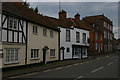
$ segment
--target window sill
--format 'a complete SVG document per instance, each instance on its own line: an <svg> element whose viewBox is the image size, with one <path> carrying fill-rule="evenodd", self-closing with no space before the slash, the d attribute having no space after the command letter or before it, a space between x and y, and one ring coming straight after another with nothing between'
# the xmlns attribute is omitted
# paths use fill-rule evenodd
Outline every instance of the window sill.
<svg viewBox="0 0 120 80"><path fill-rule="evenodd" d="M50 58L55 58L55 56L51 56Z"/></svg>
<svg viewBox="0 0 120 80"><path fill-rule="evenodd" d="M38 33L33 33L34 35L38 35Z"/></svg>
<svg viewBox="0 0 120 80"><path fill-rule="evenodd" d="M4 63L5 65L10 64L18 64L20 62L18 61L16 62L6 62Z"/></svg>
<svg viewBox="0 0 120 80"><path fill-rule="evenodd" d="M29 58L32 60L38 60L40 58Z"/></svg>

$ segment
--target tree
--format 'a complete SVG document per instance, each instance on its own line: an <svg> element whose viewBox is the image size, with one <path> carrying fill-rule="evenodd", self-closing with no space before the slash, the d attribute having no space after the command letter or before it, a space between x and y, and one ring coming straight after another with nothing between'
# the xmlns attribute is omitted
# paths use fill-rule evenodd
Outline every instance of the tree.
<svg viewBox="0 0 120 80"><path fill-rule="evenodd" d="M38 13L39 11L37 6L34 10L34 12Z"/></svg>
<svg viewBox="0 0 120 80"><path fill-rule="evenodd" d="M25 1L24 3L23 1L23 6L27 8L31 7L30 6L30 3Z"/></svg>

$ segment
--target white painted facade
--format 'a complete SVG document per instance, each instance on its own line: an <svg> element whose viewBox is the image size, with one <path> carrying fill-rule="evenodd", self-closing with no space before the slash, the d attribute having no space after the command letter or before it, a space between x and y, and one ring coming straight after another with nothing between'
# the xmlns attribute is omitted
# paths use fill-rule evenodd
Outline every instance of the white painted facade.
<svg viewBox="0 0 120 80"><path fill-rule="evenodd" d="M86 48L86 54L87 52L87 48L89 45L88 41L89 35L89 31L84 29L74 28L70 29L61 27L59 27L61 32L60 33L60 49L62 47L66 48L64 49L64 53L63 55L63 51L60 51L60 59L63 60L63 56L64 54L64 59L68 59L77 58L81 59L81 54L82 52L79 53L79 56L73 56L73 47L71 46L75 45L80 47L83 46ZM70 30L70 42L66 42L66 30ZM76 43L76 32L79 32L80 34L80 42L78 43ZM83 33L87 34L86 35L86 44L83 44ZM87 54L85 55L83 55L82 58L87 58ZM66 50L68 47L70 51L68 53Z"/></svg>

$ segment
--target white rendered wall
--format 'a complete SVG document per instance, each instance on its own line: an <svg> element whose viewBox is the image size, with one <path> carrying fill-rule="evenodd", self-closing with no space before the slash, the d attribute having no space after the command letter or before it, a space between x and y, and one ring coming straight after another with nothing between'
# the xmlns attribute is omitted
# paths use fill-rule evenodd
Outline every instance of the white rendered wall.
<svg viewBox="0 0 120 80"><path fill-rule="evenodd" d="M60 47L64 46L63 47L65 48L64 53L64 59L71 59L72 57L72 45L82 45L89 46L88 41L89 35L89 31L87 30L75 28L73 29L67 29L68 30L70 30L70 42L66 42L66 34L66 28L60 28L60 32L61 30L60 35ZM76 43L76 32L79 32L80 34L80 43ZM86 44L83 44L83 33L86 33ZM69 53L66 52L66 48L69 47L70 51ZM79 58L77 57L79 56L75 57L73 58ZM85 55L85 57L86 57L86 56Z"/></svg>

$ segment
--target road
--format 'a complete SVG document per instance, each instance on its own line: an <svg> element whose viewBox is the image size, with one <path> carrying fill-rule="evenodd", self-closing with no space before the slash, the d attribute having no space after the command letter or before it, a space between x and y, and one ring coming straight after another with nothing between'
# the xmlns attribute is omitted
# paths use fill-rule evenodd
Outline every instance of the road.
<svg viewBox="0 0 120 80"><path fill-rule="evenodd" d="M57 68L46 70L41 72L37 72L24 75L16 76L11 78L69 78L73 80L78 80L82 78L118 78L118 55L116 54L110 54L112 55L103 56L105 57L100 57L94 60L88 61L82 63L78 63L70 65Z"/></svg>

